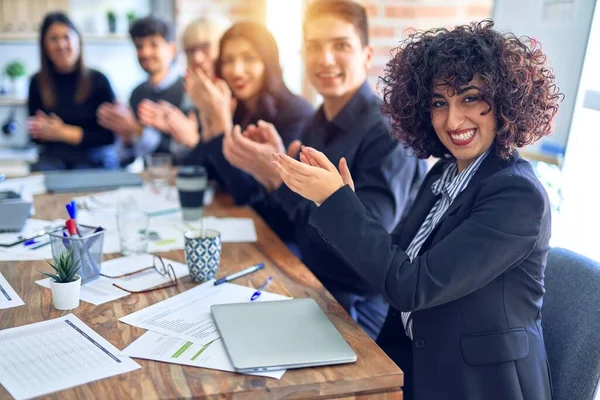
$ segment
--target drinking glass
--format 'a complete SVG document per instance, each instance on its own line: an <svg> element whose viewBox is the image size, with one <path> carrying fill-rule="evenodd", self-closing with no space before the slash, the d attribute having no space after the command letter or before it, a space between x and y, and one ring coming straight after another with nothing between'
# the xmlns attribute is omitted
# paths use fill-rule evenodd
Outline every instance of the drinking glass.
<svg viewBox="0 0 600 400"><path fill-rule="evenodd" d="M145 159L146 163L146 168L152 188L159 191L163 188L168 186L170 173L172 165L172 156L167 153L155 153L146 155Z"/></svg>
<svg viewBox="0 0 600 400"><path fill-rule="evenodd" d="M117 224L118 228L121 254L126 255L142 254L147 252L149 241L149 218L148 214L140 210L137 204L132 197L125 201L120 201L117 205Z"/></svg>

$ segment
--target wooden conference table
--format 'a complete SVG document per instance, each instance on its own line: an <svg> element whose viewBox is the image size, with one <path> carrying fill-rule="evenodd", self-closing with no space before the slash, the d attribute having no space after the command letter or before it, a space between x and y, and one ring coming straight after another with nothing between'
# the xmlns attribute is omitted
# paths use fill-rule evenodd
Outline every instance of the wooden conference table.
<svg viewBox="0 0 600 400"><path fill-rule="evenodd" d="M249 217L254 219L258 238L256 243L223 244L218 278L263 260L267 265L266 269L239 279L234 283L257 287L271 274L275 278L268 290L297 298L308 297L315 299L357 354L357 363L325 367L288 370L281 380L137 359L142 368L131 372L56 393L48 397L65 399L100 398L104 399L141 398L147 399L180 398L258 399L313 398L402 399L403 373L369 337L359 328L314 275L295 257L252 209L235 207L227 196L218 194L212 205L208 207L206 213L214 216ZM119 322L119 318L175 295L196 285L186 276L178 286L143 294L133 294L122 299L96 306L83 302L72 312L89 326L119 349L123 349L144 333L144 330ZM33 283L42 277L38 271L46 268L45 261L0 262L0 271L25 302L24 306L0 311L0 330L55 318L70 313L56 310L52 307L50 290ZM36 218L52 220L65 217L64 206L73 196L44 194L35 197ZM185 263L183 250L160 253L164 257ZM0 385L0 399L11 397ZM119 255L105 255L105 260Z"/></svg>

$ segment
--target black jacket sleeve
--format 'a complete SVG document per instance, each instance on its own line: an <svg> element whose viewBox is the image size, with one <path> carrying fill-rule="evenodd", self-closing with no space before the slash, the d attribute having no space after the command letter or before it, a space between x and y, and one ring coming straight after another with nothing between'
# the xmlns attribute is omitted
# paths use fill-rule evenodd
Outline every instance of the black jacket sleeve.
<svg viewBox="0 0 600 400"><path fill-rule="evenodd" d="M372 218L357 196L348 186L344 186L331 196L312 214L310 222L345 259L360 276L380 291L392 306L401 311L415 311L450 302L474 292L526 258L535 246L540 230L541 219L545 208L544 197L532 182L518 175L502 175L489 178L482 182L470 212L466 215L452 216L445 218L464 218L454 230L411 262L406 254L387 231Z"/></svg>

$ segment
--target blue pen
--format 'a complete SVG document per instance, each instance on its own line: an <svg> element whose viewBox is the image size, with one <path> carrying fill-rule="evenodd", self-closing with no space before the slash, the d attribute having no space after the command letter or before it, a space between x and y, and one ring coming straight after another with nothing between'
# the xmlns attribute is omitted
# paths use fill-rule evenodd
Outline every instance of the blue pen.
<svg viewBox="0 0 600 400"><path fill-rule="evenodd" d="M23 244L24 246L28 246L38 243L35 239L28 239L30 240L26 240Z"/></svg>
<svg viewBox="0 0 600 400"><path fill-rule="evenodd" d="M219 279L214 282L215 286L238 278L245 275L259 270L265 267L265 263L260 263L253 266L247 268L238 272Z"/></svg>
<svg viewBox="0 0 600 400"><path fill-rule="evenodd" d="M254 301L255 300L260 296L262 292L266 287L273 279L273 278L271 275L265 282L264 284L257 289L251 297L250 301Z"/></svg>

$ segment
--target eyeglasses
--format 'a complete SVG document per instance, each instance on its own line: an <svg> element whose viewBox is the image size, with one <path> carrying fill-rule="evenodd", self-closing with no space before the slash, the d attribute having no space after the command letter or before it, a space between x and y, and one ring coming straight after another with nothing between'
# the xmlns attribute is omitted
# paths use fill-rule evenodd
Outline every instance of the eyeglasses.
<svg viewBox="0 0 600 400"><path fill-rule="evenodd" d="M190 46L185 48L184 51L187 56L193 56L196 52L200 52L206 55L210 52L211 47L211 43L209 42L202 42L194 46Z"/></svg>
<svg viewBox="0 0 600 400"><path fill-rule="evenodd" d="M144 293L176 286L178 285L178 280L173 267L170 263L166 265L161 257L155 255L153 258L153 265L135 271L115 276L109 276L101 273L100 275L107 278L116 279L134 275L148 271L154 270L163 277L169 278L169 281L152 288L138 291L129 290L115 283L112 285L124 291L135 294L138 293Z"/></svg>

